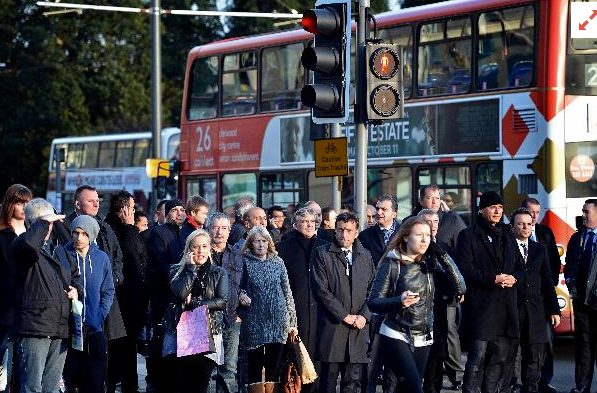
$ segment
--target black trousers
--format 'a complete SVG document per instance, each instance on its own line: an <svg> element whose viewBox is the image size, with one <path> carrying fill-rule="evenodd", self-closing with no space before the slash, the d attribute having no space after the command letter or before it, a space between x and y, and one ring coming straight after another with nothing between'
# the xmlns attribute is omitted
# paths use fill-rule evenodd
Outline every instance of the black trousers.
<svg viewBox="0 0 597 393"><path fill-rule="evenodd" d="M122 393L128 393L137 392L138 388L137 360L136 335L128 335L122 338L108 341L108 370L107 393L115 393L116 385L120 380Z"/></svg>
<svg viewBox="0 0 597 393"><path fill-rule="evenodd" d="M174 385L176 393L207 393L209 390L211 375L216 366L215 362L201 355L192 355L178 358L174 357L169 359L173 366Z"/></svg>
<svg viewBox="0 0 597 393"><path fill-rule="evenodd" d="M264 382L280 382L283 344L279 343L270 343L247 351L248 369L248 383L250 384ZM265 367L265 381L262 380L262 372Z"/></svg>
<svg viewBox="0 0 597 393"><path fill-rule="evenodd" d="M380 340L380 350L381 356L384 366L390 368L394 374L397 382L395 392L422 393L422 378L427 362L429 351L429 346L412 348L408 343L397 339L393 339L379 334Z"/></svg>
<svg viewBox="0 0 597 393"><path fill-rule="evenodd" d="M79 393L105 393L105 388L106 374L108 357L107 354L107 341L103 332L90 333L86 336L87 344L85 344L86 352L69 349L65 363L63 375L68 392L75 392L77 388Z"/></svg>
<svg viewBox="0 0 597 393"><path fill-rule="evenodd" d="M366 366L366 378L364 378L364 383L367 389L366 393L376 393L377 381L380 374L384 365L381 356L380 343L381 337L377 332L384 316L377 315L371 325L371 329L375 333L370 332L369 357L370 361ZM384 367L383 370L383 393L393 393L396 386L396 377L390 369L389 367Z"/></svg>
<svg viewBox="0 0 597 393"><path fill-rule="evenodd" d="M444 371L443 366L446 359L441 356L435 356L432 354L430 354L424 374L423 389L424 393L439 393L443 386L443 375Z"/></svg>
<svg viewBox="0 0 597 393"><path fill-rule="evenodd" d="M545 344L544 353L543 359L544 357L543 365L541 370L540 383L545 385L550 384L554 374L553 369L553 348L554 332L552 327L550 321L548 321L549 327L549 342Z"/></svg>
<svg viewBox="0 0 597 393"><path fill-rule="evenodd" d="M458 330L460 324L461 310L460 304L447 307L448 333L447 339L448 349L448 356L444 361L446 373L450 381L453 383L457 380L457 372L464 372L461 361L461 345Z"/></svg>
<svg viewBox="0 0 597 393"><path fill-rule="evenodd" d="M575 351L575 380L577 387L581 387L589 389L592 381L595 362L595 357L597 338L597 311L591 309L584 304L582 300L573 300L575 327L574 339Z"/></svg>
<svg viewBox="0 0 597 393"><path fill-rule="evenodd" d="M514 348L515 353L518 344L518 340L500 336L491 341L477 340L472 340L469 346L468 356L463 379L463 393L496 392L509 387L510 379L513 373L514 362L508 362Z"/></svg>
<svg viewBox="0 0 597 393"><path fill-rule="evenodd" d="M363 368L363 364L353 363L321 362L320 376L319 381L319 391L322 393L336 393L336 388L338 376L340 375L340 393L361 393L361 381Z"/></svg>

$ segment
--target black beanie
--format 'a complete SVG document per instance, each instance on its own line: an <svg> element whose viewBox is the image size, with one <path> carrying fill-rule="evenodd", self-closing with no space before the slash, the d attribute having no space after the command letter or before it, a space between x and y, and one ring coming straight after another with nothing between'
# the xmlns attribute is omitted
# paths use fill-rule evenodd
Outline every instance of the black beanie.
<svg viewBox="0 0 597 393"><path fill-rule="evenodd" d="M177 199L172 199L174 200L169 200L165 202L165 215L168 215L171 209L180 206L184 208L184 206L181 200Z"/></svg>
<svg viewBox="0 0 597 393"><path fill-rule="evenodd" d="M479 210L481 210L487 207L494 205L503 205L503 201L500 195L493 191L488 191L484 193L483 193L480 198Z"/></svg>

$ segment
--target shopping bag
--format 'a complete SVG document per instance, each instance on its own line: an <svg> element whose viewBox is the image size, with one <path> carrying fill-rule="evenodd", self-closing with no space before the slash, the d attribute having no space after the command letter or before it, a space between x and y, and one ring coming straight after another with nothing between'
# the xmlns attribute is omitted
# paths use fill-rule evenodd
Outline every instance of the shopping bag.
<svg viewBox="0 0 597 393"><path fill-rule="evenodd" d="M282 370L282 393L300 393L302 385L301 378L299 373L300 367L300 340L292 331L288 336L287 342L284 346L283 359L284 362Z"/></svg>
<svg viewBox="0 0 597 393"><path fill-rule="evenodd" d="M300 356L300 368L299 370L301 377L302 384L309 384L314 382L318 377L313 363L305 346L302 341L299 340Z"/></svg>
<svg viewBox="0 0 597 393"><path fill-rule="evenodd" d="M204 305L190 311L186 311L181 314L180 320L177 326L177 357L180 357L199 354L207 354L215 352L215 345L211 327L211 323L208 308Z"/></svg>
<svg viewBox="0 0 597 393"><path fill-rule="evenodd" d="M83 351L83 343L84 339L83 328L83 306L82 302L76 299L71 299L71 309L73 325L71 343L72 348L79 351Z"/></svg>

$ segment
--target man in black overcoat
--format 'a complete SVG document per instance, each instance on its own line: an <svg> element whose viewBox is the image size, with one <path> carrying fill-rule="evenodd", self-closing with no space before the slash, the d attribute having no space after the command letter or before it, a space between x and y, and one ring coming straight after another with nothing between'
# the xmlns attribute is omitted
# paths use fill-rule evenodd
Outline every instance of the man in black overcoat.
<svg viewBox="0 0 597 393"><path fill-rule="evenodd" d="M315 353L316 345L319 339L317 332L317 306L309 277L311 269L311 255L313 250L327 243L315 236L315 214L310 208L301 208L295 212L292 218L292 224L297 234L279 243L277 247L278 254L283 260L288 273L288 277L294 300L297 317L299 336L312 357ZM314 391L316 383L304 385L303 389ZM317 369L319 362L314 362Z"/></svg>
<svg viewBox="0 0 597 393"><path fill-rule="evenodd" d="M510 347L518 344L519 334L515 284L516 280L512 274L517 262L521 257L509 227L501 224L503 212L503 200L495 191L487 191L480 198L479 213L475 224L461 231L457 243L457 264L467 284L468 291L463 306L464 323L470 340L468 355L463 382L463 393L477 393L481 391L496 392L506 366Z"/></svg>
<svg viewBox="0 0 597 393"><path fill-rule="evenodd" d="M589 393L595 365L596 345L594 338L594 333L597 329L597 263L595 243L597 239L597 199L587 199L584 204L582 210L582 219L584 228L573 234L568 243L564 273L566 282L573 305L575 326L575 380L576 386L570 393Z"/></svg>
<svg viewBox="0 0 597 393"><path fill-rule="evenodd" d="M521 364L521 380L524 392L531 393L538 393L541 369L543 361L545 346L550 340L550 330L547 326L548 322L555 327L559 326L560 318L560 313L556 294L552 282L547 251L540 243L529 241L532 231L532 214L527 208L519 208L513 212L510 220L518 248L522 258L518 262L514 275L517 280L517 297L520 332L520 345L522 357ZM517 355L517 351L514 347L509 362L512 370ZM510 377L505 375L505 382L510 381Z"/></svg>
<svg viewBox="0 0 597 393"><path fill-rule="evenodd" d="M559 282L559 277L561 266L561 262L560 257L553 232L547 225L543 225L538 222L540 216L541 208L539 201L534 198L527 198L522 201L521 206L527 208L531 212L533 227L531 234L530 240L538 243L546 248L552 280L552 285L557 286ZM557 389L550 384L553 377L553 340L554 336L553 327L550 327L550 341L545 345L544 358L539 385L539 389L544 393L557 393Z"/></svg>
<svg viewBox="0 0 597 393"><path fill-rule="evenodd" d="M366 303L374 277L375 269L369 251L364 248L357 239L358 231L358 217L352 213L341 213L336 219L335 238L332 243L317 248L313 254L311 277L314 294L318 304L318 342L314 359L321 361L319 388L322 393L335 393L338 376L341 375L340 386L340 393L351 393L360 391L363 365L367 363L368 333L368 324L371 314Z"/></svg>

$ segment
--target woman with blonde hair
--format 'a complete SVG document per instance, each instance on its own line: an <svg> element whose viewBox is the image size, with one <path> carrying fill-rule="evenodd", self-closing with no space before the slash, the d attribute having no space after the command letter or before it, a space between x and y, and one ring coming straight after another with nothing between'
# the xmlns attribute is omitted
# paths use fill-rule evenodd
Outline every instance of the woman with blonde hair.
<svg viewBox="0 0 597 393"><path fill-rule="evenodd" d="M172 385L176 393L204 393L208 391L211 374L216 366L223 363L223 352L222 337L223 317L228 297L228 276L225 270L211 262L211 242L209 234L201 229L191 233L186 240L183 256L179 264L171 266L170 277L170 285L174 295L164 317L165 334L164 339L163 356L170 359L164 372L173 377ZM208 355L204 354L176 357L176 330L182 312L192 310L203 305L208 308L212 331L217 352Z"/></svg>
<svg viewBox="0 0 597 393"><path fill-rule="evenodd" d="M239 313L242 320L241 329L241 336L247 350L248 366L248 393L272 393L279 384L281 371L283 345L286 341L289 331L297 332L297 322L293 296L290 287L287 273L283 260L278 257L273 241L266 228L257 226L251 229L242 250L246 269L241 286L243 290L239 299L242 306ZM265 368L265 382L261 377Z"/></svg>
<svg viewBox="0 0 597 393"><path fill-rule="evenodd" d="M381 351L382 362L393 371L398 380L396 391L415 393L422 393L422 378L427 362L430 347L433 342L433 301L435 293L435 279L447 280L454 292L454 296L462 295L465 290L464 281L452 259L445 253L440 255L429 250L431 242L431 229L428 223L420 217L411 217L403 222L397 234L388 245L377 271L368 302L369 309L373 312L386 315L380 329Z"/></svg>

